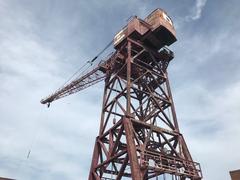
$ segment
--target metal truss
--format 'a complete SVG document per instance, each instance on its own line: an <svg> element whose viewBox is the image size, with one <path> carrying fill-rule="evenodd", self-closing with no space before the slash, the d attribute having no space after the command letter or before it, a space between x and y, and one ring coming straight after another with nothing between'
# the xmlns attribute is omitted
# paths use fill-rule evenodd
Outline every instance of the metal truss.
<svg viewBox="0 0 240 180"><path fill-rule="evenodd" d="M167 68L169 63L173 58L173 53L169 50L165 48L158 51L150 47L147 47L138 42L128 38L126 43L118 50L110 63L104 66L106 73L104 93L99 135L96 139L89 176L89 180L117 179L115 180L125 179L142 180L156 178L163 179L188 180L186 179L197 180L202 179L200 164L193 161L183 137L179 130L178 124L173 101L168 79Z"/></svg>

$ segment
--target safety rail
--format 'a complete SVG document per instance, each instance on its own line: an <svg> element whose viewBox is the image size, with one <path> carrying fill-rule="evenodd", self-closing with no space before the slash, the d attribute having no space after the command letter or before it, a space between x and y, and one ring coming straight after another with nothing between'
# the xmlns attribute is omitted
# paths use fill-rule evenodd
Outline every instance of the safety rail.
<svg viewBox="0 0 240 180"><path fill-rule="evenodd" d="M181 158L170 156L160 153L158 153L150 151L144 151L141 155L143 160L139 163L141 163L141 167L149 167L147 168L155 171L155 172L159 171L163 172L164 171L171 174L176 174L180 176L202 178L201 168L199 163L188 160Z"/></svg>

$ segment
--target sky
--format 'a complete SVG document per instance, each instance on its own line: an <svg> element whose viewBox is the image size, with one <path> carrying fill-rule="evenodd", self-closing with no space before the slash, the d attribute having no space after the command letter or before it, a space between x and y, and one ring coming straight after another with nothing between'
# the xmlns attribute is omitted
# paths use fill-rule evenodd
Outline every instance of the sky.
<svg viewBox="0 0 240 180"><path fill-rule="evenodd" d="M0 176L15 178L19 180L78 180L87 179L95 138L98 132L103 90L103 82L78 93L54 102L49 108L40 104L40 100L58 88L80 67L88 60L94 57L114 36L127 22L128 18L134 15L144 18L153 10L160 7L166 10L172 19L177 32L177 42L169 47L175 54L174 60L170 63L168 71L180 129L187 143L194 160L201 163L204 180L230 180L229 170L240 169L240 110L240 36L239 31L240 27L239 12L240 2L236 0L223 1L203 0L123 0L119 1L101 0L37 0L0 0L0 135Z"/></svg>

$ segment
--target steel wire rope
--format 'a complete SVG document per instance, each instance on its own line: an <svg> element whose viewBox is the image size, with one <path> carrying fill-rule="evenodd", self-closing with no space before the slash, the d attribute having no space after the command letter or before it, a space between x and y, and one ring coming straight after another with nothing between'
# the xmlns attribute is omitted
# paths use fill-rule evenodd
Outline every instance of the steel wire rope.
<svg viewBox="0 0 240 180"><path fill-rule="evenodd" d="M73 79L73 77L77 75L79 72L80 74L80 71L88 65L89 65L85 71L84 69L84 72L86 72L86 70L90 68L88 67L91 67L98 57L102 54L113 44L113 40L112 40L103 48L105 49L103 49L92 59L86 62L84 65L77 69L77 71L70 76L71 77L66 80L68 81L65 81L63 85L58 89L60 89L66 85L69 81Z"/></svg>
<svg viewBox="0 0 240 180"><path fill-rule="evenodd" d="M88 67L92 66L92 64L97 58L98 60L98 57L102 54L113 44L114 40L112 39L105 47L105 48L100 51L93 59L88 61L82 66L71 76L70 75L70 79L69 77L58 90L64 87L76 74L80 72L83 68L89 64L90 66ZM133 16L133 15L129 17L126 21L128 22L132 17L136 17L137 16Z"/></svg>
<svg viewBox="0 0 240 180"><path fill-rule="evenodd" d="M30 144L27 150L27 152L25 156L21 158L19 163L17 167L18 173L19 175L21 172L22 168L26 168L27 167L30 160L30 156L32 152L32 150L37 141L37 140L39 137L39 126L35 126L34 135L33 133L32 139L31 139L29 144ZM37 117L41 117L41 114L43 113L39 112L37 116ZM37 121L34 122L37 123ZM30 168L32 168L31 166ZM46 117L45 118L46 120Z"/></svg>

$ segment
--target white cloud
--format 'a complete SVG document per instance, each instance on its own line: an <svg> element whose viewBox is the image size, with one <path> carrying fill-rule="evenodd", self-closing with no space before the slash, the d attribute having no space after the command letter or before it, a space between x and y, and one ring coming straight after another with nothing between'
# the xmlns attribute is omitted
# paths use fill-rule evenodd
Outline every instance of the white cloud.
<svg viewBox="0 0 240 180"><path fill-rule="evenodd" d="M240 106L240 97L239 93L240 85L240 81L239 81L218 93L209 90L199 83L193 83L189 86L177 91L176 96L177 103L182 106L177 106L177 110L179 117L180 126L184 132L184 136L186 139L193 156L194 160L199 161L203 169L204 179L228 179L229 177L228 170L239 169L238 159L240 159L240 155L234 150L240 149L240 145L238 142L240 138L239 124L240 114L238 110ZM218 173L220 171L223 173Z"/></svg>
<svg viewBox="0 0 240 180"><path fill-rule="evenodd" d="M203 9L207 2L207 0L196 0L194 7L190 10L190 14L185 17L185 20L189 21L190 20L199 20L197 19L201 18Z"/></svg>
<svg viewBox="0 0 240 180"><path fill-rule="evenodd" d="M182 42L181 53L176 56L176 60L172 62L173 68L171 72L171 76L178 77L172 83L174 87L176 82L180 84L175 88L173 94L176 104L177 113L179 118L180 127L195 161L200 162L203 169L204 179L229 179L229 170L239 169L238 159L240 159L239 154L235 152L235 149L240 149L240 145L238 142L240 138L239 122L240 116L239 110L240 106L240 97L239 92L240 86L238 66L239 53L236 52L240 45L235 40L239 35L235 34L235 28L231 28L214 32L214 36L206 36L205 32L199 33ZM187 45L183 44L187 41ZM179 68L177 71L175 68Z"/></svg>

